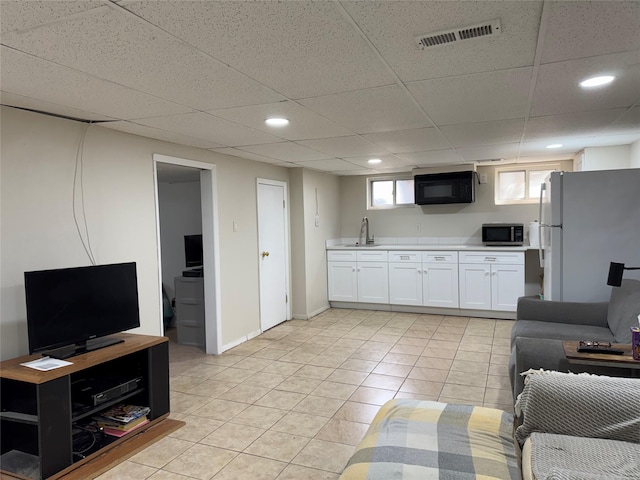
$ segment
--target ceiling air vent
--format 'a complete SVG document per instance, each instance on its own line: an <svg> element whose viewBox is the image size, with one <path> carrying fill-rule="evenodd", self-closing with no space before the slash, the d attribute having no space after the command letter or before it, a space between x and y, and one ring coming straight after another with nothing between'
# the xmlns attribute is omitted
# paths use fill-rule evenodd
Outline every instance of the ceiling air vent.
<svg viewBox="0 0 640 480"><path fill-rule="evenodd" d="M493 36L500 35L501 31L500 19L496 19L480 24L427 34L422 35L415 37L417 44L421 49L454 43L462 40L466 40L488 36Z"/></svg>

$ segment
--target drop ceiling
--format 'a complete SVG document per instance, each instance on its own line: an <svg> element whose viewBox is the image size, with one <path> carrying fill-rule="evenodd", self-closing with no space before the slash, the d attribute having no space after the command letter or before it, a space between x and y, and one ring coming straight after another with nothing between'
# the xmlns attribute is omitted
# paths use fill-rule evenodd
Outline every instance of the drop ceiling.
<svg viewBox="0 0 640 480"><path fill-rule="evenodd" d="M161 1L14 1L0 0L0 82L1 104L96 122L97 126L287 167L305 167L340 175L407 172L417 168L504 159L513 163L571 158L584 147L630 144L640 139L640 1L405 1ZM415 42L419 36L475 25L498 20L501 33L422 49ZM578 87L579 80L599 74L615 74L614 84L586 91ZM263 123L270 115L289 118L289 126L275 129ZM373 169L366 161L374 156L383 161ZM556 142L565 146L552 151L544 147Z"/></svg>

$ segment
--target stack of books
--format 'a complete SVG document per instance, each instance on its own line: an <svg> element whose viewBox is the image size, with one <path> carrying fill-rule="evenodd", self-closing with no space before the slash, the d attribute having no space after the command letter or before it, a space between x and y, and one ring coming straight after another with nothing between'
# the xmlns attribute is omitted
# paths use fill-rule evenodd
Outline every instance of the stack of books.
<svg viewBox="0 0 640 480"><path fill-rule="evenodd" d="M120 404L104 411L99 415L93 417L99 427L103 429L104 433L113 436L120 437L144 425L149 422L147 416L150 411L150 407L145 407L133 405Z"/></svg>

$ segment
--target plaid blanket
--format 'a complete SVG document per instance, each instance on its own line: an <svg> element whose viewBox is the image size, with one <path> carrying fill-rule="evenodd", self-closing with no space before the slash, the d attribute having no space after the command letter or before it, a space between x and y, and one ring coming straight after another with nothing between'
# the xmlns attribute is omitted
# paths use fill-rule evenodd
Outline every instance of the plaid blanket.
<svg viewBox="0 0 640 480"><path fill-rule="evenodd" d="M511 415L498 409L413 400L392 400L383 405L345 468L340 480L439 479L465 480L470 479L519 479L520 475L513 436L513 420Z"/></svg>

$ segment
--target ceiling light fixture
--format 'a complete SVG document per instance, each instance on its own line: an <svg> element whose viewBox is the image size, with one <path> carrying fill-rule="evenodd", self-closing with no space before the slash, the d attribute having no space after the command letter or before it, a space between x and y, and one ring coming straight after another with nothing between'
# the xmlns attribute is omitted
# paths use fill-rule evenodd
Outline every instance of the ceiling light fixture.
<svg viewBox="0 0 640 480"><path fill-rule="evenodd" d="M371 158L373 159L369 159L368 162L370 164L378 164L382 163L382 160L378 158Z"/></svg>
<svg viewBox="0 0 640 480"><path fill-rule="evenodd" d="M544 148L551 149L555 149L560 148L564 145L562 144L552 144L548 145Z"/></svg>
<svg viewBox="0 0 640 480"><path fill-rule="evenodd" d="M270 117L272 118L267 118L265 121L266 124L273 127L280 127L288 125L290 123L288 119L281 117Z"/></svg>
<svg viewBox="0 0 640 480"><path fill-rule="evenodd" d="M584 88L588 88L593 87L605 85L611 83L616 78L613 76L598 76L596 77L589 78L580 82L579 85Z"/></svg>

